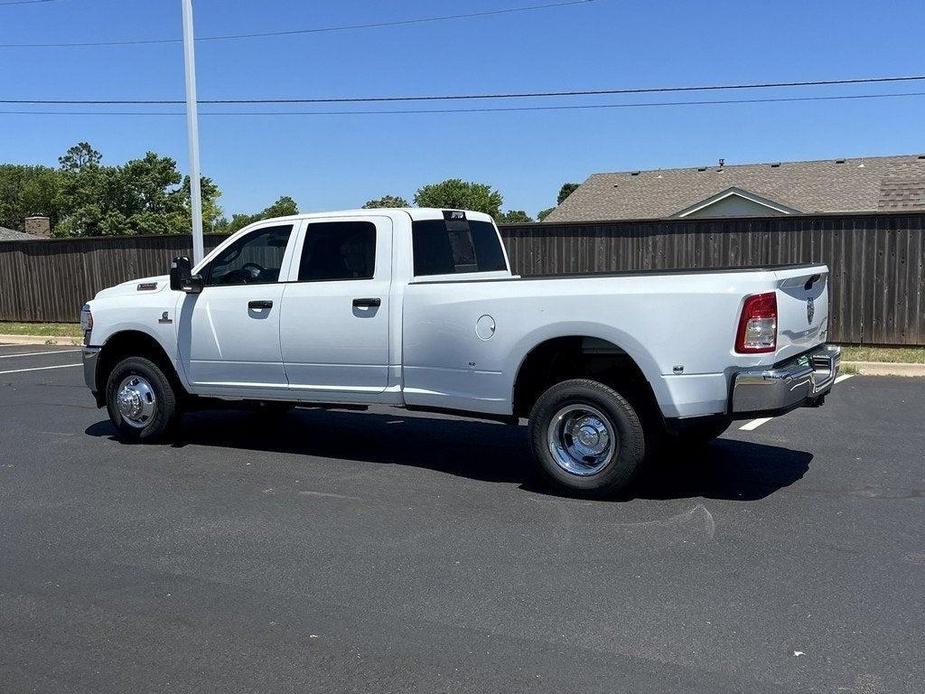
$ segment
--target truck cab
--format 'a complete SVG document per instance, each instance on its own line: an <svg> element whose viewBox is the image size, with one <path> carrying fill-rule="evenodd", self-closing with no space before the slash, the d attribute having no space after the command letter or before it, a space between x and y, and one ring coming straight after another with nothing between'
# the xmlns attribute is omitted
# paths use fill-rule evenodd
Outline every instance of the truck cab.
<svg viewBox="0 0 925 694"><path fill-rule="evenodd" d="M96 320L87 335L89 368L95 368L93 354L119 333L138 331L162 348L185 391L195 396L237 399L401 404L403 296L414 275L435 280L465 276L471 279L511 278L506 253L490 216L479 213L415 208L412 215L403 210L360 210L279 218L253 224L230 237L193 268L182 284L166 276L136 280L99 293L85 308L86 315L98 315L105 305L107 321ZM105 386L94 373L91 388L101 394ZM419 230L412 248L412 224Z"/></svg>

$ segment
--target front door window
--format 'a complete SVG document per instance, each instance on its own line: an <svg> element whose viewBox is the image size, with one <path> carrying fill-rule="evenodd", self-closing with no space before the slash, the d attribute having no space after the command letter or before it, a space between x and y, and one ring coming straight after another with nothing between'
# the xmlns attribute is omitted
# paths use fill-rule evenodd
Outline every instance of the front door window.
<svg viewBox="0 0 925 694"><path fill-rule="evenodd" d="M286 249L292 230L292 225L281 225L258 229L240 238L219 253L202 271L204 286L223 286L249 284L265 284L278 282Z"/></svg>

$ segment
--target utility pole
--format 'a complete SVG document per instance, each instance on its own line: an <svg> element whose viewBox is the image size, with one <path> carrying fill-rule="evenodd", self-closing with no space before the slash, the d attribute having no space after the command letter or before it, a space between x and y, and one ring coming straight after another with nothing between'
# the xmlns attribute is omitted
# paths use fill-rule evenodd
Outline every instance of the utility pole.
<svg viewBox="0 0 925 694"><path fill-rule="evenodd" d="M199 153L198 120L196 85L194 35L192 0L181 0L182 8L185 75L187 124L192 225L193 255L193 265L198 264L204 256L200 170Z"/></svg>

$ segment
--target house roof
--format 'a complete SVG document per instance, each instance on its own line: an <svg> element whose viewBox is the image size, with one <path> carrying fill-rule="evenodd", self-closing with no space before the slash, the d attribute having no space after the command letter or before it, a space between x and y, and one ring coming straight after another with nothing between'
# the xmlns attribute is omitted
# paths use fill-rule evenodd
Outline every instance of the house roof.
<svg viewBox="0 0 925 694"><path fill-rule="evenodd" d="M551 222L662 218L673 217L733 188L797 212L812 213L916 209L925 211L925 155L896 156L667 169L593 174L544 220Z"/></svg>
<svg viewBox="0 0 925 694"><path fill-rule="evenodd" d="M4 227L0 227L0 241L36 240L37 236L14 230L8 229Z"/></svg>

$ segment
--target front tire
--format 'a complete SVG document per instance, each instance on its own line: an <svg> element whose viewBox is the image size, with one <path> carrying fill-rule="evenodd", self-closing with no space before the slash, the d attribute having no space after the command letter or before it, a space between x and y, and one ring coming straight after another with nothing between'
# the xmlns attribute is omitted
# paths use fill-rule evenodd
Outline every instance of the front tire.
<svg viewBox="0 0 925 694"><path fill-rule="evenodd" d="M107 379L106 394L107 409L112 422L117 429L120 439L127 442L152 442L165 436L174 424L177 412L176 394L170 380L156 363L141 357L129 357L117 363Z"/></svg>
<svg viewBox="0 0 925 694"><path fill-rule="evenodd" d="M542 476L557 487L582 496L601 497L613 495L625 489L632 481L646 455L645 434L641 418L631 403L617 391L599 382L587 379L573 379L556 384L544 392L535 403L529 419L529 436L534 456Z"/></svg>

